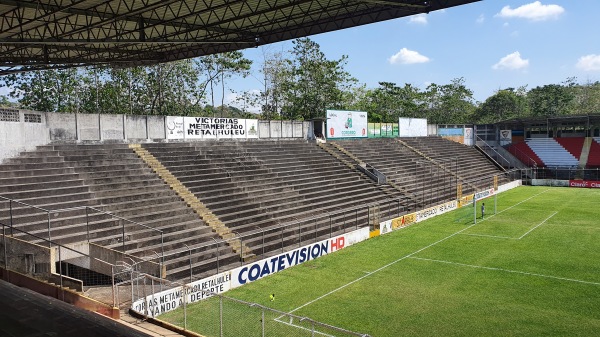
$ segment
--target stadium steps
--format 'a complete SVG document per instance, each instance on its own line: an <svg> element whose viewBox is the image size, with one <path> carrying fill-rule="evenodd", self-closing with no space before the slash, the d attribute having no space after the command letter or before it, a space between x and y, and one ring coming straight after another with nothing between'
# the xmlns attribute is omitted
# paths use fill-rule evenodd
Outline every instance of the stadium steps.
<svg viewBox="0 0 600 337"><path fill-rule="evenodd" d="M102 214L90 209L86 218L86 206L115 214L157 229L164 230L165 247L198 244L214 241L215 235L181 200L171 189L148 168L126 144L79 145L73 144L52 144L38 147L35 151L25 152L0 166L0 195L8 195L24 202L51 210L61 210L55 214L51 213L51 237L53 241L66 244L89 240L101 244L112 245L118 250L122 250L122 222L116 220L112 215ZM13 221L16 229L25 230L42 238L48 237L47 213L41 211L33 212L32 208L12 202ZM126 233L127 247L132 247L130 253L141 255L145 254L143 247L152 247L157 239L152 237L154 230L141 226L127 224ZM0 201L0 220L10 222L8 214L9 203ZM30 235L16 234L27 240L42 244L43 240L37 239ZM229 248L221 247L224 252Z"/></svg>
<svg viewBox="0 0 600 337"><path fill-rule="evenodd" d="M138 144L131 144L130 146L140 158L158 174L183 200L187 205L193 209L195 213L223 239L231 239L236 235L191 192L155 157L149 151ZM237 254L245 254L240 256L243 261L252 260L255 256L248 247L243 247L241 242L235 238L227 242Z"/></svg>
<svg viewBox="0 0 600 337"><path fill-rule="evenodd" d="M452 193L447 193L438 197L438 193L449 190L444 186L447 179L442 179L434 178L424 173L430 169L420 163L425 162L417 154L407 149L400 144L391 139L370 139L361 141L336 141L349 151L362 160L369 163L385 174L390 182L397 185L412 195L413 197L411 206L422 207L433 204L441 200L452 199ZM423 190L429 185L428 193L426 198ZM417 167L418 163L422 167Z"/></svg>
<svg viewBox="0 0 600 337"><path fill-rule="evenodd" d="M376 186L392 199L399 198L405 204L412 205L417 203L415 196L410 192L401 186L395 183L392 179L388 179L386 184ZM338 158L354 163L363 167L366 167L366 163L346 149L338 143L333 141L326 144L331 144L339 153L330 149L325 144L319 145L323 148ZM359 173L364 174L358 170L357 170Z"/></svg>
<svg viewBox="0 0 600 337"><path fill-rule="evenodd" d="M600 166L600 137L594 137L593 140L590 145L590 149L587 163L587 167L590 168L599 168Z"/></svg>
<svg viewBox="0 0 600 337"><path fill-rule="evenodd" d="M531 149L544 163L547 167L576 167L579 162L577 158L570 153L553 138L532 138L525 141Z"/></svg>

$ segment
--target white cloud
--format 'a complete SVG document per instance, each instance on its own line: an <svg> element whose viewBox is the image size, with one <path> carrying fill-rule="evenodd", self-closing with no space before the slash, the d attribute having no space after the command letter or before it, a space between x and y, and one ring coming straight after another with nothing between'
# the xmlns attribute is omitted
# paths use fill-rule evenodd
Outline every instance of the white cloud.
<svg viewBox="0 0 600 337"><path fill-rule="evenodd" d="M416 51L409 50L406 48L402 48L399 52L391 56L388 60L390 64L410 64L425 63L431 61L427 56L422 55Z"/></svg>
<svg viewBox="0 0 600 337"><path fill-rule="evenodd" d="M600 71L600 55L599 55L589 54L591 55L582 56L578 61L576 65L576 67L582 70L587 71Z"/></svg>
<svg viewBox="0 0 600 337"><path fill-rule="evenodd" d="M505 18L520 18L535 21L542 21L552 19L556 19L565 12L564 8L558 5L543 5L539 0L513 9L509 6L503 7L501 11L495 15L498 17Z"/></svg>
<svg viewBox="0 0 600 337"><path fill-rule="evenodd" d="M425 25L429 24L428 23L427 17L426 14L422 13L421 14L415 15L410 17L409 22L410 23Z"/></svg>
<svg viewBox="0 0 600 337"><path fill-rule="evenodd" d="M522 59L520 53L517 51L502 58L501 58L499 62L493 65L492 68L496 70L504 69L513 70L517 70L527 68L529 64L529 59Z"/></svg>
<svg viewBox="0 0 600 337"><path fill-rule="evenodd" d="M478 18L476 19L476 23L481 24L485 22L485 18L484 14L480 14Z"/></svg>

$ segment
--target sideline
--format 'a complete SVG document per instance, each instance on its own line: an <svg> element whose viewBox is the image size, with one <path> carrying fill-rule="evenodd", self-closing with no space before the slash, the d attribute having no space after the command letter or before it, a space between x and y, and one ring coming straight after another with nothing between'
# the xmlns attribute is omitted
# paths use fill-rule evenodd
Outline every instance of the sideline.
<svg viewBox="0 0 600 337"><path fill-rule="evenodd" d="M290 314L295 312L324 298L341 290L370 276L391 266L399 262L423 251L455 236L460 234L476 225L477 224L472 224L446 237L428 245L387 264L379 268L341 286L304 304L288 312ZM550 190L549 188L532 196L489 217L479 222L480 223L489 219L496 215L508 210L536 197ZM279 320L279 319L284 316L280 316L275 320Z"/></svg>

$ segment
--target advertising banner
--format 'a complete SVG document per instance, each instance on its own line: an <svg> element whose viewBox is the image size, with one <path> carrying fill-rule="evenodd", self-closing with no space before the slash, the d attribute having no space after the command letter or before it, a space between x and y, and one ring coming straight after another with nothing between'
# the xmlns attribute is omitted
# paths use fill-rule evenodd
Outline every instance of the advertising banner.
<svg viewBox="0 0 600 337"><path fill-rule="evenodd" d="M600 188L600 181L593 181L575 180L569 180L569 187L586 188Z"/></svg>
<svg viewBox="0 0 600 337"><path fill-rule="evenodd" d="M399 125L395 123L368 123L368 138L380 138L385 137L390 138L399 136Z"/></svg>
<svg viewBox="0 0 600 337"><path fill-rule="evenodd" d="M474 139L473 141L474 136L473 132L473 128L464 128L464 144L469 146L473 146L474 144Z"/></svg>
<svg viewBox="0 0 600 337"><path fill-rule="evenodd" d="M167 139L184 139L185 135L184 128L184 117L166 116Z"/></svg>
<svg viewBox="0 0 600 337"><path fill-rule="evenodd" d="M451 201L442 204L419 211L414 213L406 214L406 215L382 222L380 224L380 235L383 235L400 228L408 226L415 223L420 222L433 217L440 215L458 208L458 203L455 201Z"/></svg>
<svg viewBox="0 0 600 337"><path fill-rule="evenodd" d="M498 186L496 193L501 193L517 187L522 185L522 180L513 180L515 181Z"/></svg>
<svg viewBox="0 0 600 337"><path fill-rule="evenodd" d="M399 118L399 137L425 137L428 135L427 128L427 119L415 118Z"/></svg>
<svg viewBox="0 0 600 337"><path fill-rule="evenodd" d="M235 139L258 138L258 120L252 119L224 118L200 117L178 117L168 116L166 125L167 129L167 139Z"/></svg>
<svg viewBox="0 0 600 337"><path fill-rule="evenodd" d="M463 128L438 128L438 136L463 144L464 144L465 139L464 138L464 134L465 132Z"/></svg>
<svg viewBox="0 0 600 337"><path fill-rule="evenodd" d="M479 192L476 192L474 195L474 199L478 201L492 196L495 194L495 190L494 188L490 188Z"/></svg>
<svg viewBox="0 0 600 337"><path fill-rule="evenodd" d="M338 138L364 138L368 137L367 132L368 125L367 120L367 112L351 111L327 110L327 125L328 131L327 138L333 139Z"/></svg>
<svg viewBox="0 0 600 337"><path fill-rule="evenodd" d="M314 243L271 257L250 263L232 270L186 284L185 289L180 287L167 290L146 296L132 303L132 309L140 313L146 313L150 316L155 317L159 315L176 309L186 303L193 303L211 296L205 292L221 293L267 276L285 269L342 249L369 238L369 228L365 227L360 229Z"/></svg>

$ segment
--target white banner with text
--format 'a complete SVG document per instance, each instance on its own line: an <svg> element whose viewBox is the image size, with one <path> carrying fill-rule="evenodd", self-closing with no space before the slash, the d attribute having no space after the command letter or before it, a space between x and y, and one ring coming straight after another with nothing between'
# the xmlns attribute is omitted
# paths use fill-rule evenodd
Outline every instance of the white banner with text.
<svg viewBox="0 0 600 337"><path fill-rule="evenodd" d="M186 284L184 287L179 287L148 295L132 303L132 310L153 317L176 309L186 303L191 303L199 301L212 296L207 292L219 294L257 280L296 265L306 262L339 250L365 240L369 238L369 228L366 227L308 245L271 257L250 263L232 270Z"/></svg>

